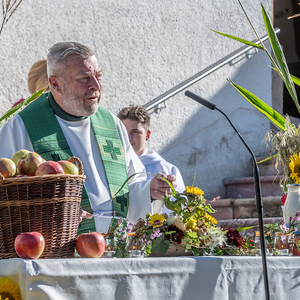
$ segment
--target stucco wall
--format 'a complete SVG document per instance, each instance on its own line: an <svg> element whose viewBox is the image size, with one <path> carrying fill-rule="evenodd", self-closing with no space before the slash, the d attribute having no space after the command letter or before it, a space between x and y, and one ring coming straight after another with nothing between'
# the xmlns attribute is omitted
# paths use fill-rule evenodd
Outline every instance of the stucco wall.
<svg viewBox="0 0 300 300"><path fill-rule="evenodd" d="M102 0L87 1L75 0L57 1L25 0L5 27L0 39L0 85L0 114L4 113L18 98L30 96L27 87L27 75L32 63L46 57L47 49L53 44L60 41L77 41L88 45L95 50L103 71L104 88L101 105L116 114L123 107L134 103L142 105L231 53L243 45L213 33L210 28L251 40L256 39L237 1L217 0L156 1L152 0ZM152 114L152 134L149 144L149 148L157 151L167 160L178 166L187 185L192 185L196 165L197 169L195 184L204 190L207 198L219 195L224 198L225 192L222 180L226 178L250 176L252 172L250 161L250 156L233 130L221 114L216 111L210 111L184 96L183 91L166 102L167 107L159 114ZM248 89L271 105L271 72L267 56L260 52L249 60L245 55L193 85L190 90L213 102L228 115L244 137L256 155L267 155L267 149L261 141L270 127L270 123L246 102L229 84L226 77ZM242 0L244 6L260 36L265 35L259 0L249 1ZM271 11L271 0L262 0L267 12Z"/></svg>

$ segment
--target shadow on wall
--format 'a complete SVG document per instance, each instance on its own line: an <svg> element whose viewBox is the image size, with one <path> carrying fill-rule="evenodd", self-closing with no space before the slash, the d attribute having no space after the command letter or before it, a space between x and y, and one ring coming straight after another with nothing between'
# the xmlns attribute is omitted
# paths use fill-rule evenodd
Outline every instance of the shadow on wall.
<svg viewBox="0 0 300 300"><path fill-rule="evenodd" d="M238 136L224 116L219 112L210 110L200 105L197 112L191 117L173 142L159 152L167 160L177 166L181 172L186 185L192 185L195 171L196 169L196 177L194 185L204 190L206 199L211 199L217 196L225 197L225 187L223 184L223 179L228 178L233 178L248 177L253 175L251 156ZM226 113L229 118L241 134L250 148L256 156L261 156L268 155L269 151L263 141L264 136L270 129L270 122L255 109L237 92L228 84L211 99L207 99L216 104L218 108ZM234 82L252 91L259 97L269 104L271 101L271 72L265 75L270 77L269 82L267 78L262 90L257 89L260 85L259 79L253 78L249 87L247 74L253 74L249 70L245 73L240 71L233 79ZM195 86L188 89L196 93ZM185 97L183 91L181 97ZM202 96L200 91L199 95Z"/></svg>

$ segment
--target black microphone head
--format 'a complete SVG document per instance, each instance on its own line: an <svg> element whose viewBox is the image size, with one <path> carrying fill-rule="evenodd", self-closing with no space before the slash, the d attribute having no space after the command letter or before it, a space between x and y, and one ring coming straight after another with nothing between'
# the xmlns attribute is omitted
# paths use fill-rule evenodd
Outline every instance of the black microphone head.
<svg viewBox="0 0 300 300"><path fill-rule="evenodd" d="M208 108L212 110L214 110L216 107L216 105L208 101L193 93L187 90L185 93L186 96L194 100Z"/></svg>

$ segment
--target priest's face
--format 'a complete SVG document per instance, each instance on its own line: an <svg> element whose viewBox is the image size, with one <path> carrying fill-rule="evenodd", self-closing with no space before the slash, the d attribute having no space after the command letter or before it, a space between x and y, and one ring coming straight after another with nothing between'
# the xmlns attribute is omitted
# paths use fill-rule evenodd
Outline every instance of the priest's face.
<svg viewBox="0 0 300 300"><path fill-rule="evenodd" d="M146 131L146 129L136 120L126 119L122 120L122 121L125 126L127 130L130 142L137 155L140 156L146 149L146 140L148 140L150 136L151 132L150 130Z"/></svg>
<svg viewBox="0 0 300 300"><path fill-rule="evenodd" d="M75 116L83 116L87 117L93 114L97 111L101 96L102 88L102 71L95 56L84 59L75 55L71 55L66 60L60 72L61 76L58 77L59 87L59 100L55 99L62 109L68 113Z"/></svg>

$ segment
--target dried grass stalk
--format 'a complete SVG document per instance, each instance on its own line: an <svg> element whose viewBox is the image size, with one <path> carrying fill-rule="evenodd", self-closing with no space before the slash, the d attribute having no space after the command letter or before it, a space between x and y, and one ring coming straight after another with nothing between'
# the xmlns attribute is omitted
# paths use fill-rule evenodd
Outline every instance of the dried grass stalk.
<svg viewBox="0 0 300 300"><path fill-rule="evenodd" d="M10 0L2 0L2 9L3 17L2 24L0 30L0 36L2 32L4 26L12 16L20 5L23 0L14 0L13 2Z"/></svg>
<svg viewBox="0 0 300 300"><path fill-rule="evenodd" d="M295 125L291 124L288 115L286 118L285 129L284 131L276 132L272 131L268 132L264 140L270 145L272 142L271 155L272 156L272 151L276 151L277 155L276 160L276 165L275 163L276 169L280 165L284 168L284 172L281 184L285 186L285 185L290 183L294 183L290 177L291 172L289 168L290 159L292 155L298 154L300 151L300 124L297 130Z"/></svg>

